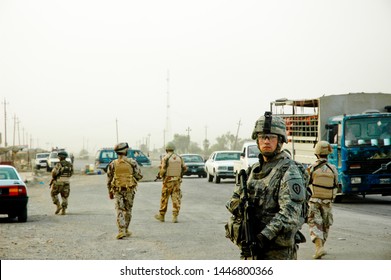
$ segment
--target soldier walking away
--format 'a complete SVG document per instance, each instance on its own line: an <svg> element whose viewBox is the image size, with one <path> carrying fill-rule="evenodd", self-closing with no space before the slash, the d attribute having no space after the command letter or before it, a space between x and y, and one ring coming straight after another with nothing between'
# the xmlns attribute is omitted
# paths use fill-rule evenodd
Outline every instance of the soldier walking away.
<svg viewBox="0 0 391 280"><path fill-rule="evenodd" d="M58 157L60 161L56 164L51 173L52 179L50 184L51 188L51 197L53 202L57 207L55 213L56 214L66 215L66 210L68 206L68 198L70 194L70 178L73 174L73 167L72 163L68 162L66 159L68 156L67 152L63 151L58 151ZM61 196L61 205L58 197L59 193Z"/></svg>
<svg viewBox="0 0 391 280"><path fill-rule="evenodd" d="M327 253L323 248L329 233L329 227L333 224L332 203L336 196L338 183L338 173L336 167L332 164L328 162L327 157L332 151L330 144L326 141L321 141L316 144L314 152L318 160L307 168L310 175L310 187L312 192L312 196L309 202L308 223L311 241L315 244L315 255L313 255L313 259L319 259Z"/></svg>
<svg viewBox="0 0 391 280"><path fill-rule="evenodd" d="M226 224L226 234L241 249L241 259L286 260L297 259L298 243L305 242L304 235L299 231L304 223L306 215L306 207L309 194L307 190L308 182L308 174L303 166L291 159L289 152L282 150L283 143L287 143L286 126L283 119L272 115L270 111L256 121L252 136L260 149L259 160L244 173L248 175L247 184L240 184L248 187L235 186L234 193L226 205L227 209L232 213L234 219L246 222L240 226L235 226L231 229L231 224ZM251 212L245 205L251 205ZM251 223L251 227L246 226Z"/></svg>
<svg viewBox="0 0 391 280"><path fill-rule="evenodd" d="M118 232L116 238L120 239L131 236L132 233L129 230L129 226L131 221L133 204L138 182L143 177L136 161L126 157L127 151L129 147L127 143L119 143L113 148L119 157L109 163L107 171L107 185L110 199L115 199L116 217Z"/></svg>
<svg viewBox="0 0 391 280"><path fill-rule="evenodd" d="M182 195L181 190L182 174L188 170L182 158L174 152L175 148L174 144L170 142L166 146L166 155L162 158L160 167L159 176L163 180L161 197L159 213L155 215L155 218L163 223L165 220L165 215L167 211L168 204L169 198L171 195L172 203L172 223L178 223L178 217L181 205L181 201Z"/></svg>

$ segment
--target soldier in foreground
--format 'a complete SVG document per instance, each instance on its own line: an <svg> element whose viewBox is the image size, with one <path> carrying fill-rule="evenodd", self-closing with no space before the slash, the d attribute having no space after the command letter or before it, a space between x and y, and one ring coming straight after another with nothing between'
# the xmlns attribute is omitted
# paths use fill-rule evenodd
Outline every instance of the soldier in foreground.
<svg viewBox="0 0 391 280"><path fill-rule="evenodd" d="M109 163L107 171L107 185L110 199L115 199L115 203L118 231L116 238L120 239L131 236L132 232L128 231L132 216L132 209L138 181L142 179L141 171L136 161L126 157L127 151L129 147L127 143L119 143L113 148L119 157Z"/></svg>
<svg viewBox="0 0 391 280"><path fill-rule="evenodd" d="M270 112L267 112L256 121L252 136L260 149L259 162L254 165L242 175L248 175L248 184L242 183L242 187L236 186L232 197L227 203L227 208L233 215L234 224L228 223L226 227L227 235L241 250L241 259L285 260L297 259L298 243L305 242L305 238L299 231L304 221L306 215L305 210L308 197L307 189L308 175L303 166L293 161L288 153L282 150L283 143L287 143L286 129L285 122L280 117L272 116Z"/></svg>
<svg viewBox="0 0 391 280"><path fill-rule="evenodd" d="M315 245L315 253L313 256L314 259L319 259L327 253L324 249L324 244L327 239L330 227L333 223L332 202L336 196L338 181L338 173L336 167L328 162L327 157L332 151L330 144L326 141L319 141L315 147L315 154L318 159L315 163L308 167L308 171L310 175L310 187L312 192L312 196L309 202L308 224L311 240Z"/></svg>
<svg viewBox="0 0 391 280"><path fill-rule="evenodd" d="M70 194L70 178L73 174L73 166L70 162L66 161L68 154L64 151L58 151L58 157L60 161L56 164L51 173L52 179L50 184L51 190L51 197L53 202L57 207L55 213L56 214L66 215L66 210L68 206L68 198ZM61 205L58 197L59 193L61 196Z"/></svg>
<svg viewBox="0 0 391 280"><path fill-rule="evenodd" d="M170 195L171 196L173 208L172 211L172 223L178 223L178 217L181 205L181 201L182 195L181 190L182 174L186 172L187 168L182 158L178 154L174 153L175 147L173 143L168 143L166 146L166 155L162 158L160 167L159 176L163 181L162 190L159 213L155 215L155 218L163 223L165 220L165 215L167 211L168 203Z"/></svg>

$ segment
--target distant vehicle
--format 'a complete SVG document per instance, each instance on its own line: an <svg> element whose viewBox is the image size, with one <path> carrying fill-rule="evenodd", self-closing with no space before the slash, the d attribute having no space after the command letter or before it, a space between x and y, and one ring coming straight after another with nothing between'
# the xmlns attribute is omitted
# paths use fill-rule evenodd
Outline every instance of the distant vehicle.
<svg viewBox="0 0 391 280"><path fill-rule="evenodd" d="M241 151L232 151L226 150L228 151L217 151L213 152L205 163L205 170L208 176L208 183L213 181L216 183L220 183L221 179L231 178L235 178L234 169L234 161L240 160Z"/></svg>
<svg viewBox="0 0 391 280"><path fill-rule="evenodd" d="M50 172L52 171L56 164L60 161L58 157L58 152L61 151L65 151L63 150L55 150L57 151L52 151L49 156L47 160L47 171ZM69 156L69 152L68 154L67 152L68 156L65 160L71 163L73 162Z"/></svg>
<svg viewBox="0 0 391 280"><path fill-rule="evenodd" d="M151 166L151 162L149 158L140 150L136 149L128 149L127 156L128 158L132 158L137 161L138 165L141 166Z"/></svg>
<svg viewBox="0 0 391 280"><path fill-rule="evenodd" d="M26 222L28 217L28 208L27 210L28 200L27 187L25 183L17 171L13 166L7 165L0 165L0 214L7 214L9 219L13 219L17 217L19 222Z"/></svg>
<svg viewBox="0 0 391 280"><path fill-rule="evenodd" d="M34 162L35 168L39 170L41 168L46 168L47 166L48 156L49 158L50 153L37 153Z"/></svg>
<svg viewBox="0 0 391 280"><path fill-rule="evenodd" d="M101 148L96 152L95 159L95 165L96 169L101 169L105 172L107 172L107 167L109 163L113 160L118 158L117 154L116 153L113 148ZM149 158L140 150L136 149L128 149L127 156L129 158L136 160L139 166L151 166L151 162Z"/></svg>
<svg viewBox="0 0 391 280"><path fill-rule="evenodd" d="M205 170L205 164L204 160L202 156L198 154L183 154L179 155L181 156L184 162L188 169L187 170L183 175L189 176L194 175L198 175L198 177L201 177L206 178L207 174Z"/></svg>
<svg viewBox="0 0 391 280"><path fill-rule="evenodd" d="M240 170L242 169L246 170L250 167L255 163L259 161L258 157L260 153L260 151L255 141L249 141L251 142L246 142L243 144L242 151L240 158L240 160L234 162L234 167L235 181L238 186L240 184L238 176L240 174Z"/></svg>
<svg viewBox="0 0 391 280"><path fill-rule="evenodd" d="M109 163L113 160L117 158L117 155L113 148L102 148L98 150L95 155L95 165L96 169L100 169L104 171L105 172L107 172L107 167Z"/></svg>

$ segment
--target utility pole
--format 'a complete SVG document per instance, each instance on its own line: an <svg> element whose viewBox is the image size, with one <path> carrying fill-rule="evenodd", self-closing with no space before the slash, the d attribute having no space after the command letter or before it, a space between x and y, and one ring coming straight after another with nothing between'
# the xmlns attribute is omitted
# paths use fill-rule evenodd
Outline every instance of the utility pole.
<svg viewBox="0 0 391 280"><path fill-rule="evenodd" d="M14 125L13 140L13 146L15 146L15 140L16 126L17 121L16 114L14 114Z"/></svg>
<svg viewBox="0 0 391 280"><path fill-rule="evenodd" d="M8 144L7 143L7 120L6 107L8 103L7 104L5 97L4 99L4 103L3 101L4 107L4 143L6 148Z"/></svg>
<svg viewBox="0 0 391 280"><path fill-rule="evenodd" d="M189 126L186 130L188 134L188 139L187 152L189 152L190 142L190 132L191 130Z"/></svg>
<svg viewBox="0 0 391 280"><path fill-rule="evenodd" d="M165 133L167 133L167 136L170 137L171 137L171 130L170 113L170 90L169 85L170 79L169 74L169 70L167 70L167 86L166 99L167 97L166 104L166 122ZM167 140L170 141L170 139Z"/></svg>
<svg viewBox="0 0 391 280"><path fill-rule="evenodd" d="M239 120L238 127L237 126L237 131L235 139L235 141L233 149L236 150L236 149L238 138L239 129L241 125L241 120Z"/></svg>
<svg viewBox="0 0 391 280"><path fill-rule="evenodd" d="M116 143L118 143L118 121L116 117Z"/></svg>

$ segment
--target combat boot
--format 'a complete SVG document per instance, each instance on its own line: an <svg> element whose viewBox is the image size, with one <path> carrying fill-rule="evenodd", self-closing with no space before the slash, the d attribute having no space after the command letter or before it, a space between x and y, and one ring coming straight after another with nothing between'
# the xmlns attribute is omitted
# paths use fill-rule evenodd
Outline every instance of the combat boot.
<svg viewBox="0 0 391 280"><path fill-rule="evenodd" d="M59 214L59 212L60 212L62 208L59 202L56 204L57 208L55 212L55 214Z"/></svg>
<svg viewBox="0 0 391 280"><path fill-rule="evenodd" d="M174 223L178 223L178 215L173 215L172 218L172 222Z"/></svg>
<svg viewBox="0 0 391 280"><path fill-rule="evenodd" d="M156 217L154 218L160 221L160 222L164 222L165 220L165 219L164 215L160 214L157 214L153 217Z"/></svg>
<svg viewBox="0 0 391 280"><path fill-rule="evenodd" d="M126 228L126 232L125 233L127 237L130 237L132 234L132 232L127 229Z"/></svg>
<svg viewBox="0 0 391 280"><path fill-rule="evenodd" d="M319 259L327 253L324 250L323 244L323 240L319 238L316 238L315 241L315 255L313 255L314 260L315 259Z"/></svg>
<svg viewBox="0 0 391 280"><path fill-rule="evenodd" d="M122 231L117 234L116 239L121 239L125 237L126 237L126 233L125 233Z"/></svg>
<svg viewBox="0 0 391 280"><path fill-rule="evenodd" d="M61 208L61 215L65 215L66 213L66 208Z"/></svg>

